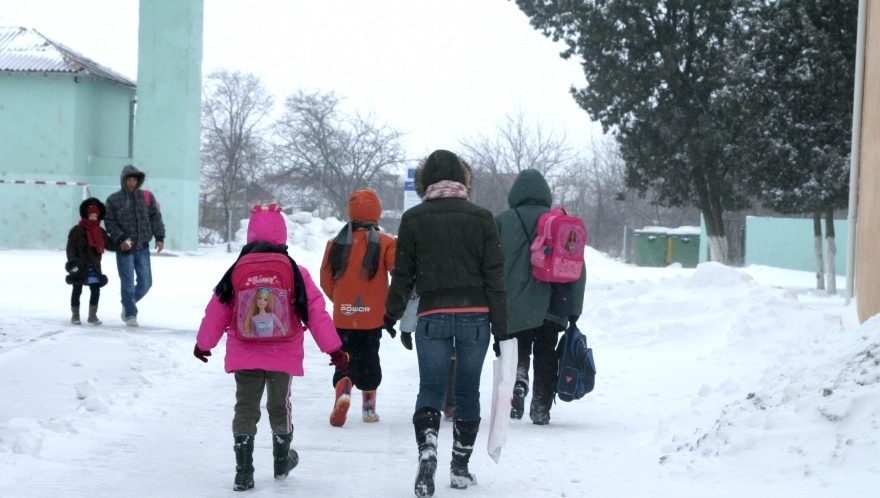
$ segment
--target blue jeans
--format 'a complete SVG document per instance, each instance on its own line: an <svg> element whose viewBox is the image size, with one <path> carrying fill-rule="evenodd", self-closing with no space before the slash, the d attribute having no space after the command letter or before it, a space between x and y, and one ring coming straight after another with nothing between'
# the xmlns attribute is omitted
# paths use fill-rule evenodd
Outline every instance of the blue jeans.
<svg viewBox="0 0 880 498"><path fill-rule="evenodd" d="M472 421L480 419L480 381L482 369L490 341L490 326L488 313L438 313L419 317L415 337L415 342L419 366L420 382L415 411L428 407L440 411L443 407L447 386L449 364L454 351L456 360L454 374L453 390L456 419Z"/></svg>
<svg viewBox="0 0 880 498"><path fill-rule="evenodd" d="M117 269L120 280L121 296L121 301L124 308L126 317L137 317L138 311L136 303L144 297L152 286L152 281L150 255L150 248L148 244L143 248L127 252L117 251L116 256Z"/></svg>

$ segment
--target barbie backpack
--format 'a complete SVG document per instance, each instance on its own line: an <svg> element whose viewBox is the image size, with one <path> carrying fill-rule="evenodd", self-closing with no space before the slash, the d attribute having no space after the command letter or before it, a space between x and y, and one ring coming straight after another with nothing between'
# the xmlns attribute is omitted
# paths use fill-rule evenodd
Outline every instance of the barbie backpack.
<svg viewBox="0 0 880 498"><path fill-rule="evenodd" d="M287 255L279 253L255 252L246 254L239 259L232 273L233 299L233 328L238 339L245 341L270 341L285 340L293 337L295 318L291 316L294 284L293 272Z"/></svg>
<svg viewBox="0 0 880 498"><path fill-rule="evenodd" d="M587 232L583 221L578 218L567 215L566 211L559 206L540 216L538 221L536 238L532 242L530 247L531 253L532 274L537 280L554 283L565 283L579 280L584 267L584 250L587 240Z"/></svg>

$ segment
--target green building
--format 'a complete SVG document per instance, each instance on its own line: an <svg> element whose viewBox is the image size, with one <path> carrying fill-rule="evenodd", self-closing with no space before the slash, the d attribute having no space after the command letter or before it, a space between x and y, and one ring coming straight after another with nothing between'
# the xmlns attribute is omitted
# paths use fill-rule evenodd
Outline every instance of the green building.
<svg viewBox="0 0 880 498"><path fill-rule="evenodd" d="M30 28L0 27L0 248L33 249L64 249L68 231L79 220L78 206L86 195L103 199L120 188L120 172L127 163L147 173L145 186L161 204L166 228L166 250L196 250L198 243L198 208L200 171L201 85L203 1L170 2L163 0L139 0L138 57L138 84Z"/></svg>

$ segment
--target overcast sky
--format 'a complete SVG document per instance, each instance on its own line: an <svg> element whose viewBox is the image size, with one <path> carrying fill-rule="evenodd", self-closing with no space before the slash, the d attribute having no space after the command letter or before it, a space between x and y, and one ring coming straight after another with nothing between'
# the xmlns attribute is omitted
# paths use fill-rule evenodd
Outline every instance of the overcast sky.
<svg viewBox="0 0 880 498"><path fill-rule="evenodd" d="M279 100L297 89L335 91L352 108L373 112L383 121L408 133L408 151L417 156L440 147L455 150L460 139L491 133L510 114L522 109L529 120L568 134L574 145L585 145L599 130L568 94L570 86L584 87L584 78L577 61L563 61L558 55L563 48L530 27L527 17L509 0L230 0L205 0L203 75L219 67L256 73ZM0 25L29 27L128 77L137 78L137 0L0 0Z"/></svg>

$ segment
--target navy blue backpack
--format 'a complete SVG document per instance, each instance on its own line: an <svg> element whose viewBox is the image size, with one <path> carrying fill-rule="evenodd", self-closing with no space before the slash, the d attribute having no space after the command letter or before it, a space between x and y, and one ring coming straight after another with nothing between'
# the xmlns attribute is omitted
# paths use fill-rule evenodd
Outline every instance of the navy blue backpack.
<svg viewBox="0 0 880 498"><path fill-rule="evenodd" d="M561 401L569 402L580 398L593 390L595 383L596 370L592 350L587 344L587 337L578 329L564 331L556 349L559 365L558 370L557 395Z"/></svg>

